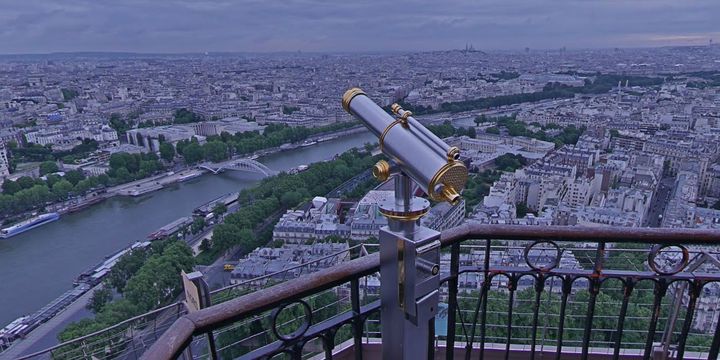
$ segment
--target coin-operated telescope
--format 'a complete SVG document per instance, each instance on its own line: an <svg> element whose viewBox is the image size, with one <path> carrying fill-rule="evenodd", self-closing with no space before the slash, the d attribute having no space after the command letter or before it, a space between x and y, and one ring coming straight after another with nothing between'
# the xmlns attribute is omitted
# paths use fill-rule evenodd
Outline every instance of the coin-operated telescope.
<svg viewBox="0 0 720 360"><path fill-rule="evenodd" d="M440 232L417 225L418 221L429 210L430 202L426 199L413 196L413 181L434 201L446 201L455 206L461 201L460 193L464 187L468 176L467 167L459 160L460 152L458 148L449 146L412 117L412 113L403 109L396 103L390 108L395 116L390 115L375 103L359 88L351 88L343 95L342 104L345 110L361 120L371 132L378 137L381 151L390 158L390 162L382 160L373 167L373 175L381 181L394 176L395 188L394 196L379 200L380 211L388 220L388 226L380 230L381 285L381 314L383 359L411 359L432 358L432 344L431 336L438 305Z"/></svg>

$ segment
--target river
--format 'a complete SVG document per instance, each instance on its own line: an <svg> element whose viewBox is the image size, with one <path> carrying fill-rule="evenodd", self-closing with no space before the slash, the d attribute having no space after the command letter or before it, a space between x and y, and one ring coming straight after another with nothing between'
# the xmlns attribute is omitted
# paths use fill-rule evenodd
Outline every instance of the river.
<svg viewBox="0 0 720 360"><path fill-rule="evenodd" d="M218 175L209 174L137 198L115 197L80 212L63 216L60 220L5 240L0 240L0 328L16 318L36 311L72 287L72 283L77 275L98 263L107 256L124 248L138 240L144 240L149 233L180 217L189 215L194 208L221 195L252 186L261 179L260 175L237 172L226 172ZM376 142L376 138L367 131L320 143L316 145L269 155L258 160L272 169L282 171L301 165L328 159L353 147L360 146L368 142Z"/></svg>

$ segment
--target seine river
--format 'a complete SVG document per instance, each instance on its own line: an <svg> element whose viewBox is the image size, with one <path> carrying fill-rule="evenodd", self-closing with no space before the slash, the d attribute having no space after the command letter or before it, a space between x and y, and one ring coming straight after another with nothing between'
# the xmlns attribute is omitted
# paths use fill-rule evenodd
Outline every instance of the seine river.
<svg viewBox="0 0 720 360"><path fill-rule="evenodd" d="M189 215L194 208L221 195L253 186L261 177L252 173L226 172L218 175L209 174L136 198L116 197L82 211L64 216L58 221L0 241L0 328L16 318L36 311L72 287L72 283L77 275L100 262L106 257L128 246L135 241L145 239L149 233L180 217ZM283 171L300 165L328 159L353 147L360 146L368 142L376 142L376 138L367 131L320 143L316 145L270 155L259 160L271 169Z"/></svg>

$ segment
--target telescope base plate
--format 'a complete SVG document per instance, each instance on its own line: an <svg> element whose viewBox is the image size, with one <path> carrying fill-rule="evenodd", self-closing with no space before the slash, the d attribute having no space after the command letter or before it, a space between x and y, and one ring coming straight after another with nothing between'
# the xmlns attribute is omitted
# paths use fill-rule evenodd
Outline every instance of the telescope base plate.
<svg viewBox="0 0 720 360"><path fill-rule="evenodd" d="M409 202L409 206L404 206L396 204L395 199L391 198L382 199L379 203L380 212L389 219L401 221L416 221L427 213L430 207L429 201L423 198L416 197L412 197Z"/></svg>

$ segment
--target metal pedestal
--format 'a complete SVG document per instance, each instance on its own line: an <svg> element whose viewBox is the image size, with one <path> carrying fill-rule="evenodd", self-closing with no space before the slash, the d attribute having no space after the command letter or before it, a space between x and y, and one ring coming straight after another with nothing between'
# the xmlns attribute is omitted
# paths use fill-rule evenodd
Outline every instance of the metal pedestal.
<svg viewBox="0 0 720 360"><path fill-rule="evenodd" d="M384 359L428 359L431 355L431 330L430 326L434 326L434 317L437 312L439 296L439 263L440 233L434 230L416 225L418 219L427 212L430 203L424 199L411 197L411 185L407 176L400 174L395 177L395 199L388 199L381 203L381 212L388 217L389 225L380 231L381 284L381 309L382 351Z"/></svg>

